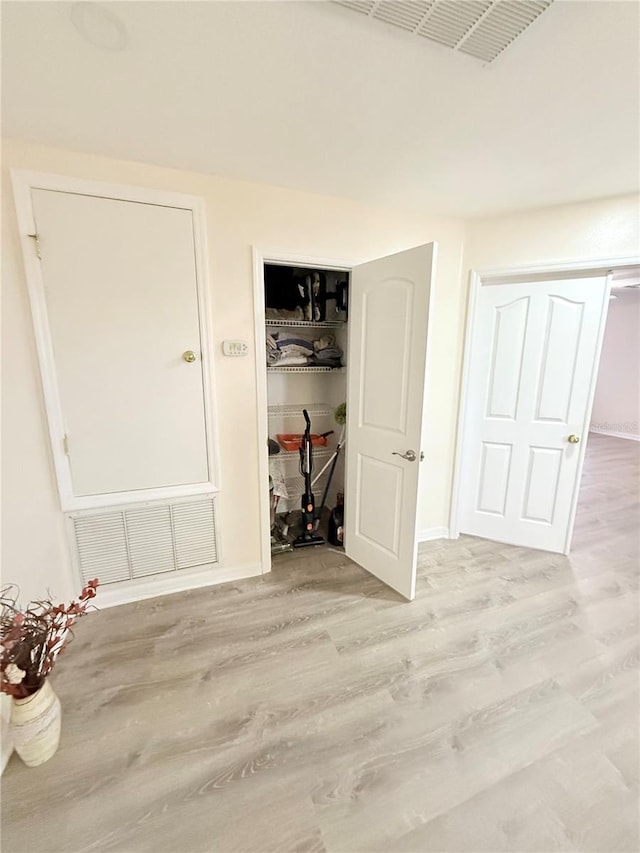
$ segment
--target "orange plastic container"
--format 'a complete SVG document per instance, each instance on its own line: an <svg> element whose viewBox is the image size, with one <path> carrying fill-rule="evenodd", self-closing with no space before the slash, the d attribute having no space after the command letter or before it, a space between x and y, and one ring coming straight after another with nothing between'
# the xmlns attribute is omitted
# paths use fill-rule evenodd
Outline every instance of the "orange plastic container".
<svg viewBox="0 0 640 853"><path fill-rule="evenodd" d="M301 434L277 434L277 440L283 449L288 452L293 452L299 450L301 446L303 435ZM327 447L327 437L313 434L311 436L312 446Z"/></svg>

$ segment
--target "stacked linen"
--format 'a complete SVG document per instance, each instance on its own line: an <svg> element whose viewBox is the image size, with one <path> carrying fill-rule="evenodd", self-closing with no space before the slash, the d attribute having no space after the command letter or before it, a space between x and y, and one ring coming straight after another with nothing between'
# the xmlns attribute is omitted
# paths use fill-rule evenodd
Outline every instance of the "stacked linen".
<svg viewBox="0 0 640 853"><path fill-rule="evenodd" d="M325 335L314 342L314 363L320 366L325 366L335 368L341 367L343 354L341 349L337 344L334 335Z"/></svg>
<svg viewBox="0 0 640 853"><path fill-rule="evenodd" d="M267 367L306 366L341 367L342 351L337 345L334 335L325 335L314 341L277 332L266 336L266 351Z"/></svg>
<svg viewBox="0 0 640 853"><path fill-rule="evenodd" d="M290 337L283 337L279 332L267 336L266 346L267 352L267 365L280 367L289 366L309 366L314 355L314 348L313 343L302 338Z"/></svg>
<svg viewBox="0 0 640 853"><path fill-rule="evenodd" d="M280 357L280 353L278 349L275 337L271 335L267 335L266 340L266 356L267 366L274 366Z"/></svg>

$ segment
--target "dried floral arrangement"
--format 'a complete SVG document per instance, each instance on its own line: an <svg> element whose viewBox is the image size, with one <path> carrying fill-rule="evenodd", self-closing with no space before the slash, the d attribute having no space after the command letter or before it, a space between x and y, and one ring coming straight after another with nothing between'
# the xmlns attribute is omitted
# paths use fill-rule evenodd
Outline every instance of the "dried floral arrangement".
<svg viewBox="0 0 640 853"><path fill-rule="evenodd" d="M24 698L34 693L40 688L51 671L58 656L64 649L72 636L71 628L77 618L84 615L96 593L99 582L96 578L88 582L77 599L66 605L55 605L49 600L31 602L26 608L21 609L14 594L15 587L7 587L0 591L0 649L1 691L17 698Z"/></svg>

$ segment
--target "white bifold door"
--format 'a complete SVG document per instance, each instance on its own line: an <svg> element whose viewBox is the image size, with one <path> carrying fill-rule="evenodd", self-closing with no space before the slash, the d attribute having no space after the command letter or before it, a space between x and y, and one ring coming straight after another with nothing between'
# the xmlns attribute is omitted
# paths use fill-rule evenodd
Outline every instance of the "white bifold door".
<svg viewBox="0 0 640 853"><path fill-rule="evenodd" d="M55 379L56 393L48 398L54 447L63 442L67 467L61 469L63 508L82 508L84 497L116 495L118 499L136 493L143 497L154 490L206 484L212 480L207 442L205 395L192 211L177 207L32 187L31 202L38 243L32 247L38 254L47 320L42 325L50 342L52 363L44 363L43 371Z"/></svg>
<svg viewBox="0 0 640 853"><path fill-rule="evenodd" d="M459 531L507 543L557 552L568 552L578 491L609 290L606 277L486 285L481 287L473 322L459 494Z"/></svg>
<svg viewBox="0 0 640 853"><path fill-rule="evenodd" d="M430 295L435 259L435 244L429 244L353 268L350 292L349 379L347 401L347 447L345 545L347 555L408 599L415 596L417 544L416 528Z"/></svg>

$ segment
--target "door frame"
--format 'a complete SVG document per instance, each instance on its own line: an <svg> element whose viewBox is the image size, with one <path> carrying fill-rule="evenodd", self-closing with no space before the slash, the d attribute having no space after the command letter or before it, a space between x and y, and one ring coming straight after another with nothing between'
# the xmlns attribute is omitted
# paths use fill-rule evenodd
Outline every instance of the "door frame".
<svg viewBox="0 0 640 853"><path fill-rule="evenodd" d="M471 354L474 341L474 333L478 318L478 297L481 287L499 284L506 285L519 283L518 279L538 279L542 281L554 278L573 278L581 274L594 275L606 275L608 279L606 292L607 306L611 283L611 274L616 270L640 265L640 256L630 256L555 263L544 263L502 268L491 268L479 271L470 269L465 327L463 361L461 375L451 499L449 527L449 538L456 539L460 536L459 515L463 448L470 428L467 417L467 399L470 393L469 382ZM579 486L587 443L586 437L580 446L578 464L578 482L572 496L568 532L563 553L569 554L579 495ZM598 336L588 398L588 416L590 417L594 397L607 312L605 310Z"/></svg>
<svg viewBox="0 0 640 853"><path fill-rule="evenodd" d="M350 273L357 262L333 258L324 258L282 250L265 250L252 246L254 306L254 332L256 391L258 450L259 502L261 564L263 574L271 571L270 521L269 491L268 486L269 476L268 447L266 439L268 435L268 416L267 369L264 355L266 346L264 276L264 263L346 272ZM349 382L349 366L347 361L347 387ZM349 452L347 443L345 453Z"/></svg>
<svg viewBox="0 0 640 853"><path fill-rule="evenodd" d="M153 500L164 500L219 492L220 486L218 442L215 415L215 382L213 358L213 327L209 294L210 282L204 200L199 197L172 192L12 168L11 176L20 241L22 252L52 454L60 503L64 512L113 506ZM65 451L66 430L48 317L45 286L38 253L34 213L31 194L33 188L189 210L192 214L199 327L201 342L206 441L209 478L206 482L114 493L80 496L74 495L69 458Z"/></svg>

